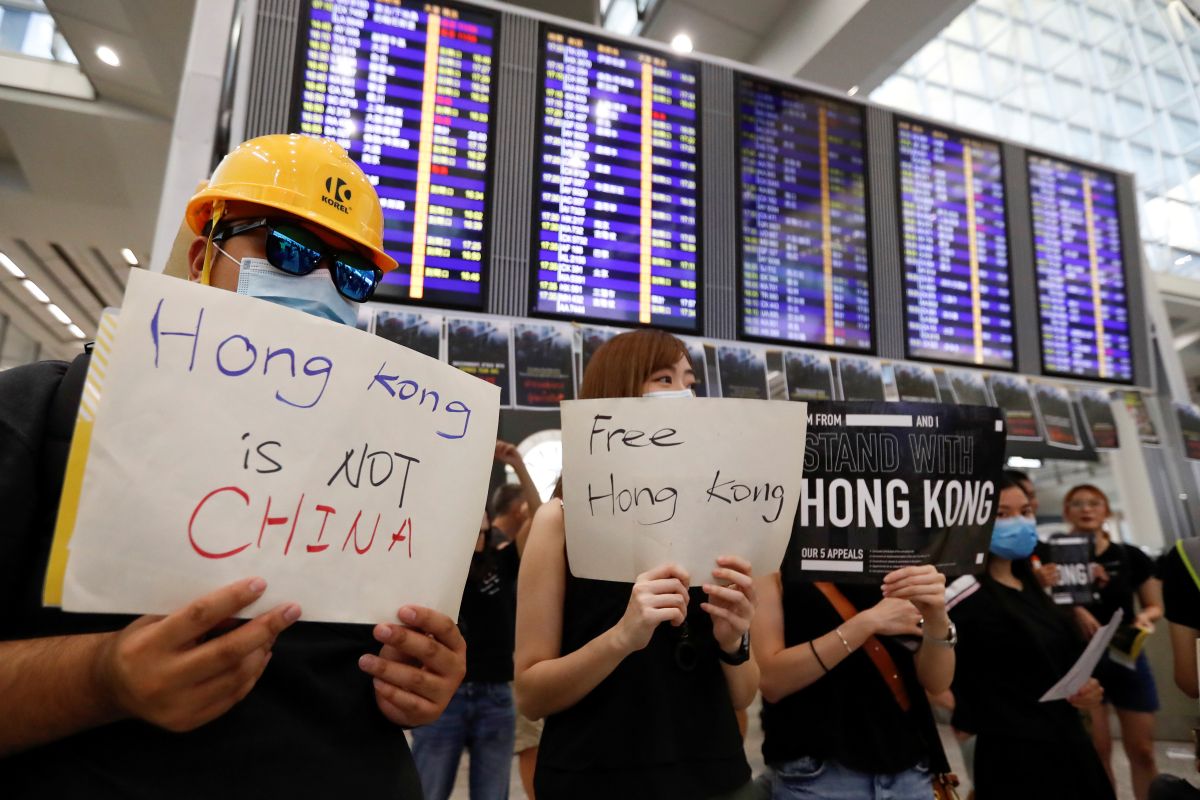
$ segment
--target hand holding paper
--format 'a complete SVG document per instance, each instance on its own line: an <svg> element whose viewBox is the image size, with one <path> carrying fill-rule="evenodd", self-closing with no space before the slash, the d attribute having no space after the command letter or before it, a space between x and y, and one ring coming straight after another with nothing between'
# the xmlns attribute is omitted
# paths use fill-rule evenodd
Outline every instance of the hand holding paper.
<svg viewBox="0 0 1200 800"><path fill-rule="evenodd" d="M143 616L107 640L98 657L97 672L101 675L102 691L111 700L116 718L132 716L175 732L190 731L222 715L249 693L270 661L272 648L278 635L300 617L301 608L294 604L283 604L224 634L208 640L207 636L243 609L257 601L266 590L266 582L259 578L238 581L200 598L166 617Z"/></svg>
<svg viewBox="0 0 1200 800"><path fill-rule="evenodd" d="M757 602L757 597L751 575L751 566L745 559L729 556L722 556L717 559L718 568L712 571L713 578L722 585L705 584L703 588L708 595L708 601L701 606L713 618L713 635L722 651L731 652L738 647L744 634L748 632Z"/></svg>
<svg viewBox="0 0 1200 800"><path fill-rule="evenodd" d="M1066 699L1074 703L1077 693L1086 688L1091 676L1118 628L1124 615L1123 610L1118 609L1107 624L1100 628L1092 637L1082 655L1066 674L1040 698L1039 702L1047 702ZM1089 698L1082 696L1085 702Z"/></svg>
<svg viewBox="0 0 1200 800"><path fill-rule="evenodd" d="M377 705L386 718L398 725L413 727L431 723L441 715L466 673L466 644L454 620L442 613L416 606L405 606L396 615L403 625L377 625L373 632L375 638L383 644L378 656L364 655L359 662L361 669L372 676Z"/></svg>
<svg viewBox="0 0 1200 800"><path fill-rule="evenodd" d="M678 628L685 621L689 602L688 589L689 575L675 564L664 564L639 575L633 587L625 613L618 623L618 640L625 651L632 652L645 648L659 625L665 621Z"/></svg>

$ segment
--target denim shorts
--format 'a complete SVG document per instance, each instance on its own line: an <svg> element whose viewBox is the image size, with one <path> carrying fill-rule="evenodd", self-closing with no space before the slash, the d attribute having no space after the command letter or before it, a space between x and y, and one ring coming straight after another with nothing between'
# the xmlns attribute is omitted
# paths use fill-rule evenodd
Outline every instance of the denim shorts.
<svg viewBox="0 0 1200 800"><path fill-rule="evenodd" d="M1154 678L1146 655L1143 651L1137 659L1133 670L1111 660L1107 655L1101 660L1094 673L1094 677L1100 682L1104 689L1104 702L1120 710L1153 713L1159 709L1159 701Z"/></svg>
<svg viewBox="0 0 1200 800"><path fill-rule="evenodd" d="M795 760L774 765L774 777L772 785L772 800L929 800L933 797L930 770L923 764L899 773L874 775L849 769L834 761L802 756Z"/></svg>

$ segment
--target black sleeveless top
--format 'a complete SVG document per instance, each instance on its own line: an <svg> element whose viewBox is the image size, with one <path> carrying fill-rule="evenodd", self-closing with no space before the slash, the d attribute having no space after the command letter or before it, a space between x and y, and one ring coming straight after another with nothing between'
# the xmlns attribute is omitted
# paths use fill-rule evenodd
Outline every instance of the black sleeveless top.
<svg viewBox="0 0 1200 800"><path fill-rule="evenodd" d="M944 759L939 744L935 745L937 733L925 693L917 677L912 653L891 637L878 637L897 667L912 704L908 712L902 711L890 689L864 650L859 648L810 685L774 703L763 702L764 760L769 764L778 764L806 756L834 761L853 770L870 774L894 774L924 763L940 769ZM782 584L785 647L791 647L819 638L844 623L842 618L819 590L810 583L793 582L784 577ZM841 584L837 586L860 612L883 599L878 586Z"/></svg>
<svg viewBox="0 0 1200 800"><path fill-rule="evenodd" d="M750 773L708 614L699 607L704 598L702 590L692 588L686 627L694 664L689 671L677 664L677 649L682 629L663 624L657 628L647 647L626 657L609 676L575 705L547 718L537 759L535 787L539 800L642 797L665 798L698 798L718 796L732 791L749 781ZM561 653L570 654L615 625L622 618L630 598L631 584L581 579L568 574L565 589Z"/></svg>

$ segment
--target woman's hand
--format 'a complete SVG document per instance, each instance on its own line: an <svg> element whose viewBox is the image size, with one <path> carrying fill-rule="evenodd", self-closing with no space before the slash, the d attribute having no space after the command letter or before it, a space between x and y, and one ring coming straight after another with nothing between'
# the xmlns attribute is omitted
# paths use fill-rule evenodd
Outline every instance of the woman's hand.
<svg viewBox="0 0 1200 800"><path fill-rule="evenodd" d="M945 576L931 565L905 567L895 570L884 577L882 591L885 598L903 599L911 602L917 609L927 622L943 620L946 616L945 599Z"/></svg>
<svg viewBox="0 0 1200 800"><path fill-rule="evenodd" d="M703 589L708 596L708 601L701 604L701 608L709 614L713 622L713 635L722 651L732 653L740 647L743 636L748 632L758 602L753 582L751 565L742 558L730 556L717 557L717 569L713 570L712 575L717 584L704 584Z"/></svg>
<svg viewBox="0 0 1200 800"><path fill-rule="evenodd" d="M861 613L870 621L872 635L897 636L903 635L922 636L922 630L919 624L922 614L910 600L887 597L871 608Z"/></svg>
<svg viewBox="0 0 1200 800"><path fill-rule="evenodd" d="M1076 606L1074 609L1074 615L1077 623L1082 632L1085 639L1091 639L1102 626L1099 622L1091 613L1081 606Z"/></svg>
<svg viewBox="0 0 1200 800"><path fill-rule="evenodd" d="M1155 622L1156 616L1149 611L1144 610L1137 614L1132 624L1136 627L1149 633L1153 633L1155 629Z"/></svg>
<svg viewBox="0 0 1200 800"><path fill-rule="evenodd" d="M1059 579L1059 568L1057 564L1049 563L1033 569L1035 575L1040 586L1044 588L1052 588L1058 585Z"/></svg>
<svg viewBox="0 0 1200 800"><path fill-rule="evenodd" d="M659 624L666 621L676 627L685 622L689 598L687 591L689 576L682 568L674 564L664 564L639 575L633 587L625 613L616 626L620 646L627 652L635 652L646 647Z"/></svg>
<svg viewBox="0 0 1200 800"><path fill-rule="evenodd" d="M1087 710L1097 707L1102 702L1104 693L1101 685L1095 678L1091 678L1080 690L1066 699L1070 704L1080 710Z"/></svg>

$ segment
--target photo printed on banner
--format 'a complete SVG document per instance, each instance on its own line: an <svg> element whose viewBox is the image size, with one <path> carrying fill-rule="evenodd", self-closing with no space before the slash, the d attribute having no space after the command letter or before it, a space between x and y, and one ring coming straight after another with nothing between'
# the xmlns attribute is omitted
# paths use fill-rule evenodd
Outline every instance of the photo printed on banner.
<svg viewBox="0 0 1200 800"><path fill-rule="evenodd" d="M1120 390L1115 393L1116 398L1121 400L1137 427L1140 441L1145 445L1160 446L1161 440L1141 392L1134 390Z"/></svg>
<svg viewBox="0 0 1200 800"><path fill-rule="evenodd" d="M961 370L947 370L946 374L954 402L960 405L976 405L983 406L994 405L988 392L984 374L977 372Z"/></svg>
<svg viewBox="0 0 1200 800"><path fill-rule="evenodd" d="M579 377L580 385L582 385L582 378L593 355L601 346L621 332L617 329L605 327L586 325L581 325L576 328L579 337L581 358L581 364Z"/></svg>
<svg viewBox="0 0 1200 800"><path fill-rule="evenodd" d="M841 399L849 401L885 401L885 396L881 366L878 362L866 359L840 357L836 359L841 391Z"/></svg>
<svg viewBox="0 0 1200 800"><path fill-rule="evenodd" d="M717 345L717 352L720 374L722 398L767 399L768 395L765 356L761 349L750 347L723 345Z"/></svg>
<svg viewBox="0 0 1200 800"><path fill-rule="evenodd" d="M1032 384L1045 429L1047 443L1055 447L1075 450L1082 449L1082 443L1069 393L1063 386L1035 380Z"/></svg>
<svg viewBox="0 0 1200 800"><path fill-rule="evenodd" d="M1094 448L1098 450L1116 450L1120 445L1110 395L1104 391L1092 389L1078 390L1076 395L1085 423L1085 430L1089 437Z"/></svg>
<svg viewBox="0 0 1200 800"><path fill-rule="evenodd" d="M565 324L517 322L513 324L515 405L519 408L540 409L556 409L562 400L575 398L571 326Z"/></svg>
<svg viewBox="0 0 1200 800"><path fill-rule="evenodd" d="M937 403L941 402L941 397L934 371L931 367L921 365L902 363L896 363L892 365L896 386L900 402L920 402Z"/></svg>
<svg viewBox="0 0 1200 800"><path fill-rule="evenodd" d="M1003 410L1007 425L1009 439L1020 441L1043 441L1044 437L1034 394L1025 376L1008 374L991 374L987 378L990 392L998 407Z"/></svg>
<svg viewBox="0 0 1200 800"><path fill-rule="evenodd" d="M691 387L696 397L710 397L709 388L711 384L708 373L705 345L702 340L681 336L680 339L686 347L695 377L695 384Z"/></svg>
<svg viewBox="0 0 1200 800"><path fill-rule="evenodd" d="M834 400L834 385L831 361L829 355L800 351L783 351L784 371L788 394L788 399L796 401L819 400Z"/></svg>
<svg viewBox="0 0 1200 800"><path fill-rule="evenodd" d="M469 374L500 387L501 391L500 407L511 406L510 389L511 380L509 371L510 357L511 323L507 320L449 317L446 322L447 360L449 364Z"/></svg>
<svg viewBox="0 0 1200 800"><path fill-rule="evenodd" d="M1193 404L1173 403L1182 434L1184 454L1190 460L1200 460L1200 408Z"/></svg>
<svg viewBox="0 0 1200 800"><path fill-rule="evenodd" d="M441 314L404 310L378 309L375 316L375 335L435 359L440 359L441 349L441 338L443 318Z"/></svg>
<svg viewBox="0 0 1200 800"><path fill-rule="evenodd" d="M949 577L982 571L989 544L1000 475L1004 465L1005 433L1001 412L996 408L939 404L810 401L802 489L784 572L804 579L878 583L888 572L907 566L932 564Z"/></svg>

